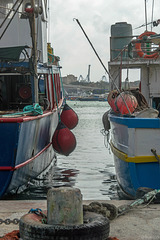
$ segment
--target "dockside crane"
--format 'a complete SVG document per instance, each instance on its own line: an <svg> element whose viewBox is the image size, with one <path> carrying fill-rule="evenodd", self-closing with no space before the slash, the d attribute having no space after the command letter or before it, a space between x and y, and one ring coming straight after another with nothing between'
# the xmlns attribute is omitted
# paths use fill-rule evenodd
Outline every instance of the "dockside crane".
<svg viewBox="0 0 160 240"><path fill-rule="evenodd" d="M88 65L88 73L86 79L87 82L90 82L90 69L91 65Z"/></svg>
<svg viewBox="0 0 160 240"><path fill-rule="evenodd" d="M90 71L91 65L88 65L88 73L86 77L87 78L83 78L83 76L81 74L78 79L79 83L81 81L87 82L90 82Z"/></svg>

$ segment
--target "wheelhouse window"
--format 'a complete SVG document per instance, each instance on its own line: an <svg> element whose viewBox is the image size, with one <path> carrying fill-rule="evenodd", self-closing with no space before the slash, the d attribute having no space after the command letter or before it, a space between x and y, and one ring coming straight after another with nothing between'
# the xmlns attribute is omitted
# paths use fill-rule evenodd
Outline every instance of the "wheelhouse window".
<svg viewBox="0 0 160 240"><path fill-rule="evenodd" d="M7 14L11 11L11 9L13 6L13 0L1 0L0 3L0 19L1 19L5 18ZM13 11L12 11L9 16L9 18L11 18L13 14Z"/></svg>
<svg viewBox="0 0 160 240"><path fill-rule="evenodd" d="M38 80L39 96L39 103L44 111L48 109L49 109L50 105L50 104L47 98L46 91L46 87L47 75L43 74L41 76L40 74Z"/></svg>

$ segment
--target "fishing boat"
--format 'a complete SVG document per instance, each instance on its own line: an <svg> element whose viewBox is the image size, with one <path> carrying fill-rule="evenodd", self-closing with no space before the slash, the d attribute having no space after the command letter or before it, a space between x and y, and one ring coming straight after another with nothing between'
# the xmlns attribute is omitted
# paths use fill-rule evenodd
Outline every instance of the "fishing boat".
<svg viewBox="0 0 160 240"><path fill-rule="evenodd" d="M48 0L2 0L0 3L0 134L0 197L14 190L16 190L21 186L37 176L47 168L55 158L55 151L52 146L52 138L59 122L59 117L63 101L62 84L60 74L59 58L53 54L53 49L47 39L48 19L49 13Z"/></svg>
<svg viewBox="0 0 160 240"><path fill-rule="evenodd" d="M146 30L139 35L133 35L132 29L132 25L125 22L119 22L111 26L111 30L110 49L111 54L109 64L110 87L111 91L108 96L108 102L110 105L110 110L104 114L103 119L106 132L110 134L110 138L109 142L114 158L116 174L119 187L119 196L125 198L133 199L137 198L137 193L142 189L160 189L160 103L160 59L159 52L160 36L154 32ZM129 79L129 72L133 70L138 70L140 78L139 87L135 89L128 88L126 89L122 89L122 82ZM123 73L126 73L126 78L122 79ZM159 24L157 20L157 25Z"/></svg>
<svg viewBox="0 0 160 240"><path fill-rule="evenodd" d="M79 97L78 100L81 101L107 101L107 98L105 96L97 95L91 95L89 96L83 97Z"/></svg>

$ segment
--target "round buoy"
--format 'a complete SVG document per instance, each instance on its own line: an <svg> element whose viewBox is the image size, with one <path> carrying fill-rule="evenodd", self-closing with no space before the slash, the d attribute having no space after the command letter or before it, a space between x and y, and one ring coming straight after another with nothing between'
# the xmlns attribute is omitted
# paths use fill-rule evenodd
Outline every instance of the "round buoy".
<svg viewBox="0 0 160 240"><path fill-rule="evenodd" d="M96 214L98 213L84 211L83 222L85 223L78 225L57 225L43 224L42 221L42 216L34 214L34 213L24 215L20 220L19 228L20 230L20 235L23 240L35 240L39 239L46 240L82 240L80 239L87 240L97 240L102 239L100 240L105 240L107 239L109 235L110 225L108 218L104 217L100 214Z"/></svg>
<svg viewBox="0 0 160 240"><path fill-rule="evenodd" d="M118 112L117 108L115 104L116 97L118 96L118 91L116 90L111 91L108 95L108 98L107 99L109 104L114 112Z"/></svg>
<svg viewBox="0 0 160 240"><path fill-rule="evenodd" d="M54 150L60 154L67 156L75 149L76 145L76 139L73 133L61 122L59 122L58 126L52 138L52 145L54 149Z"/></svg>
<svg viewBox="0 0 160 240"><path fill-rule="evenodd" d="M117 108L121 114L129 114L129 111L127 110L129 109L131 114L132 113L133 113L136 108L138 105L138 103L136 97L131 94L127 92L122 92L116 99L115 104L117 107ZM128 107L128 109L127 108Z"/></svg>
<svg viewBox="0 0 160 240"><path fill-rule="evenodd" d="M75 128L78 123L78 117L74 110L66 104L65 104L62 112L60 118L61 116L61 121L70 129L71 129Z"/></svg>
<svg viewBox="0 0 160 240"><path fill-rule="evenodd" d="M24 86L21 86L18 92L19 92L19 96L23 99L25 100L26 99L30 98L31 96L32 95L30 86L26 85L22 85Z"/></svg>

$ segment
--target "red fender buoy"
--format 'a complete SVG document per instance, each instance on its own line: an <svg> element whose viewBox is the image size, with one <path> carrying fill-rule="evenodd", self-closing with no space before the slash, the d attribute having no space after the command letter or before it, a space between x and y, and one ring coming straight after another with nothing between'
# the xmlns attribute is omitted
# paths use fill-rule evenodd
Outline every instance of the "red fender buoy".
<svg viewBox="0 0 160 240"><path fill-rule="evenodd" d="M55 132L52 138L52 145L54 149L54 150L60 154L67 156L75 149L76 145L76 139L73 133L61 122L60 121Z"/></svg>
<svg viewBox="0 0 160 240"><path fill-rule="evenodd" d="M118 91L116 90L111 91L108 95L108 99L107 97L108 102L111 107L113 111L118 113L118 112L117 108L115 104L116 97L118 96Z"/></svg>
<svg viewBox="0 0 160 240"><path fill-rule="evenodd" d="M61 116L61 121L70 129L71 129L75 128L78 123L78 117L74 110L71 108L66 104L65 104L62 112L60 118Z"/></svg>
<svg viewBox="0 0 160 240"><path fill-rule="evenodd" d="M127 92L122 92L116 99L115 104L117 107L117 108L121 114L129 114L129 111L128 110L129 109L132 114L133 112L136 108L138 105L138 103L136 97L131 94ZM126 104L128 107L128 109L127 109Z"/></svg>

